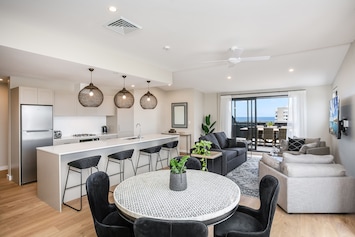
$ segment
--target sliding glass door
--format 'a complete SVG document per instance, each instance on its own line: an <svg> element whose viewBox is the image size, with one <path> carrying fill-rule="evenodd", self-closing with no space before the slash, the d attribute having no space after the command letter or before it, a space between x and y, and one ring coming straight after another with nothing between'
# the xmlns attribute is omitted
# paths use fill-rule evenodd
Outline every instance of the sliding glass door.
<svg viewBox="0 0 355 237"><path fill-rule="evenodd" d="M234 98L232 101L232 137L240 138L244 138L249 141L252 143L249 145L249 149L256 150L258 140L257 121L257 108L256 97L249 98Z"/></svg>

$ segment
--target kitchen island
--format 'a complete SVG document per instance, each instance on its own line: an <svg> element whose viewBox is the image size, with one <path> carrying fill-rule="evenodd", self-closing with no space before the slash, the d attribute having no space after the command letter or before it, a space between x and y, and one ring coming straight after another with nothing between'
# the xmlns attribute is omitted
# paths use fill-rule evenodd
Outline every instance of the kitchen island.
<svg viewBox="0 0 355 237"><path fill-rule="evenodd" d="M99 170L104 171L107 163L107 156L113 153L130 149L134 149L135 151L132 158L135 165L140 148L142 149L178 140L179 136L175 135L159 134L152 134L150 135L143 135L142 138L133 137L112 139L62 145L41 147L37 148L37 196L43 201L58 211L62 212L62 200L68 168L67 163L74 160L95 155L101 155L101 159L99 163ZM80 197L79 187L66 191L65 202L69 201ZM80 182L80 175L71 172L68 186L72 186ZM134 171L128 164L125 168L125 179L134 175ZM112 186L119 183L119 177L112 176L110 179ZM90 174L90 170L84 170L83 175L83 181ZM112 173L119 168L115 166L112 171L108 170ZM83 194L86 191L83 185ZM152 160L154 165L155 159Z"/></svg>

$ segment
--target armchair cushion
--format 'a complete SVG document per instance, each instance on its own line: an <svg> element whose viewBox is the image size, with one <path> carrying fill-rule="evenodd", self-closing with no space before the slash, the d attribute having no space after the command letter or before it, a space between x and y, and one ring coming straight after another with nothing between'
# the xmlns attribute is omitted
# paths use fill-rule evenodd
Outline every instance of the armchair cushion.
<svg viewBox="0 0 355 237"><path fill-rule="evenodd" d="M290 177L338 177L345 176L346 171L345 170L345 169L342 165L338 164L313 164L291 163L285 163L282 167L282 172L286 175Z"/></svg>
<svg viewBox="0 0 355 237"><path fill-rule="evenodd" d="M334 162L334 158L333 155L321 155L305 154L295 155L287 153L283 153L283 159L282 163L306 163L310 164L314 163L323 164L329 164Z"/></svg>
<svg viewBox="0 0 355 237"><path fill-rule="evenodd" d="M310 148L314 148L319 146L320 145L316 142L312 142L314 143L310 143L302 145L302 146L299 151L300 153L305 154L306 154L307 150Z"/></svg>

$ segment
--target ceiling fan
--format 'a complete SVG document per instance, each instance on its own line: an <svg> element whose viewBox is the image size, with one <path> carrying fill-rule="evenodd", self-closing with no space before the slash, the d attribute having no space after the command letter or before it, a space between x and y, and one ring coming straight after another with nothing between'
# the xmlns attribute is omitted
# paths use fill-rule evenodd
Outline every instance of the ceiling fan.
<svg viewBox="0 0 355 237"><path fill-rule="evenodd" d="M270 56L266 56L248 57L240 57L244 50L241 48L236 47L238 46L233 46L228 50L229 52L229 58L228 58L224 60L208 61L205 63L213 63L226 62L230 65L228 66L233 66L241 62L245 62L260 61L268 60L272 57Z"/></svg>

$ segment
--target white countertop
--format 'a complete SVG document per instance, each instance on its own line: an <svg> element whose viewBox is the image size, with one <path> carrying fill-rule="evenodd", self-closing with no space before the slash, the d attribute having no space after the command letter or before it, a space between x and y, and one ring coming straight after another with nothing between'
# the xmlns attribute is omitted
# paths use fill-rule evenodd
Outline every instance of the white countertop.
<svg viewBox="0 0 355 237"><path fill-rule="evenodd" d="M105 140L94 141L78 143L58 145L54 146L38 147L37 150L39 150L58 155L63 155L80 152L102 149L113 147L117 147L119 145L127 145L140 143L169 138L177 137L177 135L157 134L150 134L148 135L142 135L142 139L135 139L121 138L117 138Z"/></svg>

